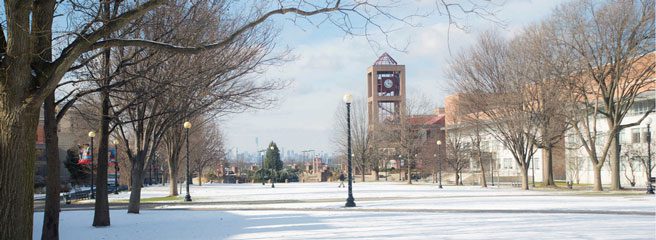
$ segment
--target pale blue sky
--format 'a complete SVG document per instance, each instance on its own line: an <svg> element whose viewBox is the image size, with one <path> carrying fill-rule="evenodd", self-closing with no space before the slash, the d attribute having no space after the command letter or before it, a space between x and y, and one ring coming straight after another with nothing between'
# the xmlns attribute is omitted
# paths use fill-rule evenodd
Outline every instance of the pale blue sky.
<svg viewBox="0 0 656 240"><path fill-rule="evenodd" d="M441 106L445 96L449 94L448 83L443 72L450 57L447 42L447 30L448 26L446 18L435 16L422 22L425 27L417 28L408 27L397 33L394 40L400 42L409 41L407 52L396 51L390 48L378 50L371 47L364 38L348 36L326 23L319 28L308 25L298 26L291 24L278 25L282 30L278 46L291 48L296 59L282 66L268 71L265 77L292 80L293 84L287 89L280 92L284 99L271 109L234 115L224 118L221 123L228 140L228 148L239 148L239 152L256 151L256 136L261 146L273 140L282 148L299 152L305 149L313 149L318 151L331 152L335 150L331 141L334 134L334 115L338 107L344 107L341 101L343 93L350 92L357 97L365 95L365 76L367 67L371 65L381 53L387 52L401 64L406 65L408 95L425 95L436 105ZM501 28L493 23L471 17L466 23L473 28L467 33L452 27L450 46L453 53L473 42L479 32L495 28L508 35L512 35L524 26L537 21L549 15L553 8L566 0L553 1L549 0L510 0L498 9L497 17L506 22L506 28ZM407 1L411 4L421 4L421 0Z"/></svg>

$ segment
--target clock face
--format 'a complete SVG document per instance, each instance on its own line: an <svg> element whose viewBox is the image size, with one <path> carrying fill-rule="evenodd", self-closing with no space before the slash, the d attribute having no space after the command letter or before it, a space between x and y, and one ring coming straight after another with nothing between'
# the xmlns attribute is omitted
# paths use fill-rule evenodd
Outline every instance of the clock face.
<svg viewBox="0 0 656 240"><path fill-rule="evenodd" d="M393 81L390 79L386 79L384 82L384 86L387 88L391 88L393 85Z"/></svg>

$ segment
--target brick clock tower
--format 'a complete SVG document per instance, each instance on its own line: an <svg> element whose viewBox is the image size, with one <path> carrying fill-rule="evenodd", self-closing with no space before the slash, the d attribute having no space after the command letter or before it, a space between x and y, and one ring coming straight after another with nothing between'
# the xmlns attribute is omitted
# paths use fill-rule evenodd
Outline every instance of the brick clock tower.
<svg viewBox="0 0 656 240"><path fill-rule="evenodd" d="M390 56L386 52L377 59L373 65L368 68L367 73L368 105L368 116L370 128L377 123L395 123L399 121L399 117L402 109L405 105L405 93L406 89L405 78L405 66L399 64Z"/></svg>

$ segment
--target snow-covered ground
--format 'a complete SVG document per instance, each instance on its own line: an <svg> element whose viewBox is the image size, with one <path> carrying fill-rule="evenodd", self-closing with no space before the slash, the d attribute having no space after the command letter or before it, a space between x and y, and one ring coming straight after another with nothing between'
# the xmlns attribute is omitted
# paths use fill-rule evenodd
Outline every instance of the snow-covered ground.
<svg viewBox="0 0 656 240"><path fill-rule="evenodd" d="M141 215L127 214L125 210L111 210L112 227L92 228L93 211L62 211L61 216L60 232L63 239L316 239L356 238L361 239L509 239L656 239L656 197L632 193L595 194L571 191L525 191L509 188L452 187L447 185L443 190L428 184L416 184L384 183L355 183L353 190L358 207L347 209L343 207L347 193L346 188L337 188L337 183L304 183L276 184L276 188L259 184L216 184L191 187L192 204L185 204L181 202L162 204L154 210L142 210ZM143 190L143 198L162 197L169 195L167 187L148 187ZM38 211L35 215L34 235L36 240L40 235L43 214ZM129 197L128 192L110 196L112 201L124 201Z"/></svg>

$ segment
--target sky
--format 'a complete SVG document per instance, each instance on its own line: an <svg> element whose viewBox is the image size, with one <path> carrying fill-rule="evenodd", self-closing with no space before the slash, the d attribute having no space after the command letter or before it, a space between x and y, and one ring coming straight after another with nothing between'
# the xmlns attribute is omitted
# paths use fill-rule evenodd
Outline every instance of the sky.
<svg viewBox="0 0 656 240"><path fill-rule="evenodd" d="M470 27L467 32L453 27L449 30L448 19L443 16L432 16L421 21L422 27L405 27L391 34L394 43L391 47L384 44L380 48L373 46L363 37L351 36L329 24L323 24L318 27L308 24L293 24L280 18L277 25L281 30L277 47L292 49L293 60L283 65L266 71L263 77L267 79L280 79L290 81L289 87L277 93L282 98L272 108L231 115L219 120L227 139L227 147L231 150L238 149L239 152L253 152L272 141L276 142L280 149L299 151L311 149L317 152L331 153L337 150L333 143L335 132L335 114L338 108L345 107L341 97L346 93L352 93L355 98L362 97L366 94L366 70L382 53L387 52L399 63L406 66L407 98L420 96L426 98L436 106L443 106L443 100L450 92L444 71L452 54L456 54L459 50L472 44L479 33L489 30L496 30L509 37L521 30L525 26L538 21L548 16L554 8L567 0L509 0L497 9L496 18L503 21L503 25L472 16L468 16L460 22ZM429 7L433 0L407 0L409 8ZM377 42L385 41L381 36L374 36Z"/></svg>

